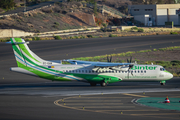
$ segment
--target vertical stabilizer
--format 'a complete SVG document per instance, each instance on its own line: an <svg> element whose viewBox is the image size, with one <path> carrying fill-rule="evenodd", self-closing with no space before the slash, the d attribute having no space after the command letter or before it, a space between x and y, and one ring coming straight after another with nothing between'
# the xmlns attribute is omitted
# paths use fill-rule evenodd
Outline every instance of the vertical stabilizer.
<svg viewBox="0 0 180 120"><path fill-rule="evenodd" d="M32 65L32 66L39 65L43 65L43 62L47 62L36 55L36 54L31 51L27 45L27 43L23 40L25 39L19 38L12 38L10 39L12 44L12 45L15 56L17 63L18 67Z"/></svg>

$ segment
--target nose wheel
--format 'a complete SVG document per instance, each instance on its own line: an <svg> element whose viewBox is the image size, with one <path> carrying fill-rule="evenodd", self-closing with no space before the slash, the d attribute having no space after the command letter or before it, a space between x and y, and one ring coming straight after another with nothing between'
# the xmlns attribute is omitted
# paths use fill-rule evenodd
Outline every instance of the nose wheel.
<svg viewBox="0 0 180 120"><path fill-rule="evenodd" d="M165 85L165 83L160 83L161 85Z"/></svg>
<svg viewBox="0 0 180 120"><path fill-rule="evenodd" d="M161 86L162 85L165 85L166 81L160 81Z"/></svg>

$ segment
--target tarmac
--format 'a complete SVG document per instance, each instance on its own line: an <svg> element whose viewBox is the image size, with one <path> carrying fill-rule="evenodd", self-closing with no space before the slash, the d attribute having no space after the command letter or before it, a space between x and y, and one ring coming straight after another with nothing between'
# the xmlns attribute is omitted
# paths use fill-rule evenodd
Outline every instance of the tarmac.
<svg viewBox="0 0 180 120"><path fill-rule="evenodd" d="M159 82L121 82L110 84L106 87L102 87L99 85L92 88L88 83L72 82L54 82L35 77L9 71L9 67L15 67L16 63L11 45L8 45L4 43L0 43L0 115L0 119L5 120L37 120L41 119L46 120L60 120L85 120L96 120L123 119L130 120L134 119L143 120L150 120L155 119L159 120L180 119L180 113L179 109L172 109L166 106L171 105L175 108L179 108L177 101L180 97L180 78L173 78L172 80L168 80L165 86L161 86ZM53 60L67 59L75 57L82 57L109 54L130 51L134 51L174 46L180 46L179 35L165 35L163 36L151 36L131 37L109 38L103 38L68 40L35 41L32 42L28 45L30 49L43 59ZM167 95L172 103L169 104L164 104L162 103L166 97ZM153 106L149 106L148 104L152 104L153 102L157 105ZM158 105L163 104L164 108L157 107Z"/></svg>

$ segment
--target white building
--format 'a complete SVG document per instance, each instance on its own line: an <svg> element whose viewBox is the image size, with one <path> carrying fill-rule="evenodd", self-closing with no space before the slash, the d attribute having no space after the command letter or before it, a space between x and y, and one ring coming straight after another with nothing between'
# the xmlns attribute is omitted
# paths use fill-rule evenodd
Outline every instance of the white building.
<svg viewBox="0 0 180 120"><path fill-rule="evenodd" d="M180 25L180 4L157 4L155 5L129 5L128 8L129 12L133 17L134 15L134 19L139 21L143 23L144 23L145 27L146 26L150 23L152 22L152 25L165 25L165 22L169 22L173 21L174 23L174 25Z"/></svg>

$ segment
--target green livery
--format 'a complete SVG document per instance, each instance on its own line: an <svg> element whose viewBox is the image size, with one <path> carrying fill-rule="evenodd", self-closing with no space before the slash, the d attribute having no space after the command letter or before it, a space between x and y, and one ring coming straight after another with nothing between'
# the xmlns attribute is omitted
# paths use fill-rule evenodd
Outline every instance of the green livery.
<svg viewBox="0 0 180 120"><path fill-rule="evenodd" d="M134 63L117 63L99 62L83 61L71 60L67 60L65 61L72 63L70 64L62 64L61 61L50 61L44 60L39 57L34 53L31 51L27 45L27 42L20 38L10 38L11 42L17 64L18 67L12 67L11 70L12 71L18 72L35 76L55 81L74 81L85 82L90 83L93 87L97 84L101 84L101 86L105 86L110 83L113 83L123 81L160 81L161 84L165 84L165 81L170 79L174 76L173 75L165 70L162 66L156 65L138 65Z"/></svg>

